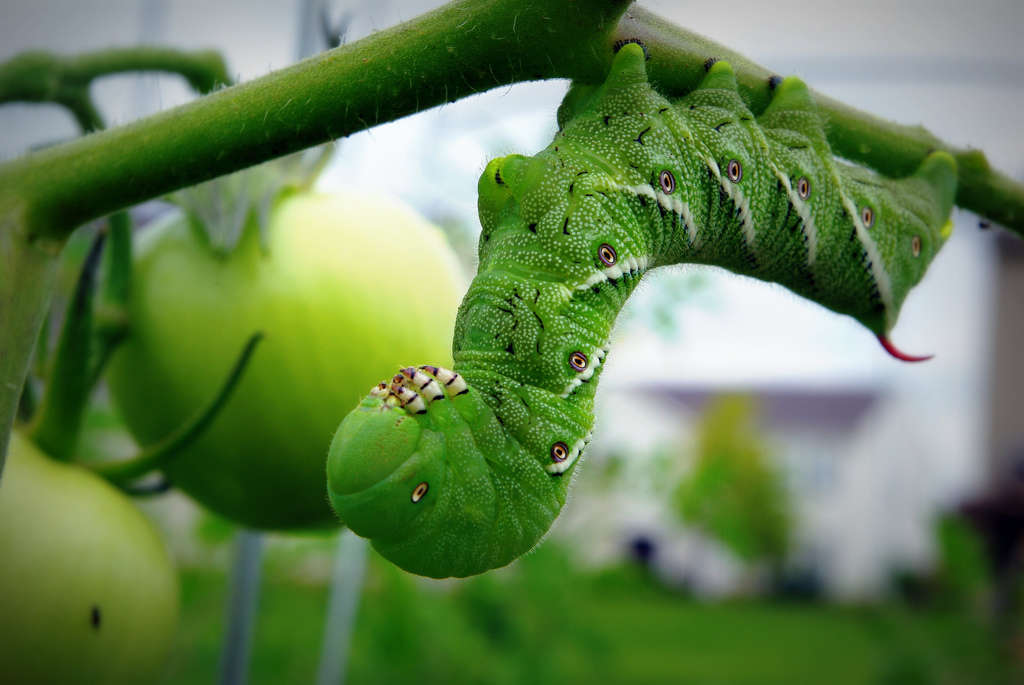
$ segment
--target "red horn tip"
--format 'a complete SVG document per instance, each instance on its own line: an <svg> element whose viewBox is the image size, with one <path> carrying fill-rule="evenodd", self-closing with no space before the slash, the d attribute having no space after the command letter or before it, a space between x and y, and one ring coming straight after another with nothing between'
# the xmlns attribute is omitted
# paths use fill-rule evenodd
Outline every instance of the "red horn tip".
<svg viewBox="0 0 1024 685"><path fill-rule="evenodd" d="M920 362L932 359L935 355L927 355L917 356L907 354L901 351L884 335L878 335L877 337L883 348L894 358L906 362Z"/></svg>

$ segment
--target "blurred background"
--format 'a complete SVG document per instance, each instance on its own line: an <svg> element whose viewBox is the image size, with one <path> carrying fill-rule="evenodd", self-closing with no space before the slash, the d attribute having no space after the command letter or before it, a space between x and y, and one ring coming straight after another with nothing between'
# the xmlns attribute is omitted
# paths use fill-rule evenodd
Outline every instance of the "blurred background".
<svg viewBox="0 0 1024 685"><path fill-rule="evenodd" d="M253 683L311 682L322 663L325 624L332 574L359 596L345 670L348 682L609 682L775 682L998 683L1024 676L1024 626L1019 601L1024 479L1024 359L1024 243L956 209L954 234L906 305L893 340L911 353L936 353L926 365L901 364L887 356L862 326L771 285L702 267L668 268L648 276L620 318L603 381L595 436L564 512L541 548L505 569L466 581L428 581L405 574L370 552L363 577L358 544L338 545L337 534L264 537L248 678ZM778 73L799 75L817 90L882 117L924 126L949 143L983 149L996 169L1024 178L1024 140L1018 129L1024 102L1024 4L1011 0L974 2L735 2L717 5L647 0L639 4L742 53ZM440 2L328 0L194 2L190 0L39 1L2 3L0 60L31 48L67 53L141 43L220 50L236 80L248 80L325 48L323 24L350 42L436 7ZM470 276L475 269L476 180L489 158L513 152L531 154L548 144L566 82L550 81L504 87L343 139L318 187L393 192L445 230ZM165 533L181 573L183 620L165 683L209 681L216 676L224 647L237 527L173 493L142 504ZM193 97L178 77L147 75L103 78L92 91L110 126L171 107ZM0 159L77 134L73 119L58 107L11 105L0 108ZM115 414L100 407L90 421L94 441L131 451ZM340 548L356 566L335 562Z"/></svg>

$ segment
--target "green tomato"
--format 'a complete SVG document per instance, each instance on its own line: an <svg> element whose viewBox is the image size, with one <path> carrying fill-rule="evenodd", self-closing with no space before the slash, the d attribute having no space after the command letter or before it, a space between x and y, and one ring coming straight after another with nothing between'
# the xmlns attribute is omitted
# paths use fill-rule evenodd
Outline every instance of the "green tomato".
<svg viewBox="0 0 1024 685"><path fill-rule="evenodd" d="M334 525L338 522L328 504L325 480L326 453L338 424L372 386L407 364L450 362L454 318L465 285L460 266L440 230L394 202L361 196L303 193L282 199L271 214L264 251L252 226L228 257L214 255L180 215L142 232L135 255L130 336L113 358L107 377L114 401L140 444L151 444L176 428L213 397L249 336L257 330L266 334L226 407L196 443L164 469L175 485L218 513L252 528L283 529Z"/></svg>
<svg viewBox="0 0 1024 685"><path fill-rule="evenodd" d="M118 490L82 467L57 462L48 458L16 431L12 436L0 490L0 644L0 681L14 683L140 683L156 681L169 653L178 620L179 596L177 578L164 544L149 520Z"/></svg>

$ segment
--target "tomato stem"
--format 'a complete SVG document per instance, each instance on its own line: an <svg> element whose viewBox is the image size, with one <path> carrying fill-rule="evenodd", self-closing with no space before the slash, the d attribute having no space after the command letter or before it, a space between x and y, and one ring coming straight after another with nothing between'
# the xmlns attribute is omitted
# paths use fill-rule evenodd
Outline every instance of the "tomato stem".
<svg viewBox="0 0 1024 685"><path fill-rule="evenodd" d="M132 222L128 211L122 210L110 215L108 222L108 235L101 272L101 285L95 301L94 315L93 362L89 372L90 388L95 386L107 362L118 345L125 340L130 330L129 307L132 277Z"/></svg>
<svg viewBox="0 0 1024 685"><path fill-rule="evenodd" d="M102 120L90 96L90 85L95 78L118 73L145 71L161 71L181 74L195 91L204 93L231 82L223 58L216 51L201 51L189 52L167 48L148 46L131 47L107 49L75 56L68 56L39 51L21 53L0 66L0 104L14 102L56 103L62 105L70 111L83 130L91 131L103 129Z"/></svg>
<svg viewBox="0 0 1024 685"><path fill-rule="evenodd" d="M46 453L58 460L70 460L77 444L85 408L93 386L89 379L92 345L92 305L96 273L101 257L105 234L101 231L95 238L83 265L67 307L48 384L39 409L28 431L29 437Z"/></svg>
<svg viewBox="0 0 1024 685"><path fill-rule="evenodd" d="M218 392L207 405L192 418L160 441L143 449L133 457L119 462L90 466L94 471L111 482L122 485L152 471L163 467L199 438L227 403L242 377L247 366L258 344L264 336L260 331L250 337Z"/></svg>

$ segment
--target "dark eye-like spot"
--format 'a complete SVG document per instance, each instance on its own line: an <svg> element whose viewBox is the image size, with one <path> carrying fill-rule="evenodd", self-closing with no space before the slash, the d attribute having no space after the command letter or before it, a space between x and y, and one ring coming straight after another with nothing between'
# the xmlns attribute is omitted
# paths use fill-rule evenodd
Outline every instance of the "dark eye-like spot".
<svg viewBox="0 0 1024 685"><path fill-rule="evenodd" d="M427 493L429 489L428 483L424 481L418 484L413 491L411 495L411 500L413 503L417 503L422 500Z"/></svg>
<svg viewBox="0 0 1024 685"><path fill-rule="evenodd" d="M743 173L742 167L739 161L733 159L728 162L727 167L727 173L728 177L733 183L737 183L742 179Z"/></svg>
<svg viewBox="0 0 1024 685"><path fill-rule="evenodd" d="M494 176L494 179L497 185L505 185L504 181L501 175L500 169L496 169Z"/></svg>
<svg viewBox="0 0 1024 685"><path fill-rule="evenodd" d="M551 448L551 457L553 461L557 463L564 462L568 456L568 446L563 442L560 441L553 444Z"/></svg>
<svg viewBox="0 0 1024 685"><path fill-rule="evenodd" d="M800 177L797 182L797 191L800 198L804 200L809 198L811 191L809 180L805 177Z"/></svg>
<svg viewBox="0 0 1024 685"><path fill-rule="evenodd" d="M915 257L919 257L921 250L921 240L919 236L916 235L912 237L911 245L912 251L912 255Z"/></svg>
<svg viewBox="0 0 1024 685"><path fill-rule="evenodd" d="M869 228L873 225L875 218L874 210L870 207L866 206L861 209L861 219L863 224L865 228Z"/></svg>
<svg viewBox="0 0 1024 685"><path fill-rule="evenodd" d="M601 262L607 266L611 266L615 264L617 260L617 255L614 249L609 244L601 244L598 251L598 255Z"/></svg>
<svg viewBox="0 0 1024 685"><path fill-rule="evenodd" d="M100 609L98 605L92 605L90 612L90 623L93 628L97 630L100 628L101 622L101 613Z"/></svg>
<svg viewBox="0 0 1024 685"><path fill-rule="evenodd" d="M569 363L573 369L579 372L586 370L588 363L586 355L578 351L573 351L569 357Z"/></svg>
<svg viewBox="0 0 1024 685"><path fill-rule="evenodd" d="M676 187L676 181L672 173L667 170L662 170L659 175L659 183L662 190L665 194L669 194L673 193Z"/></svg>

